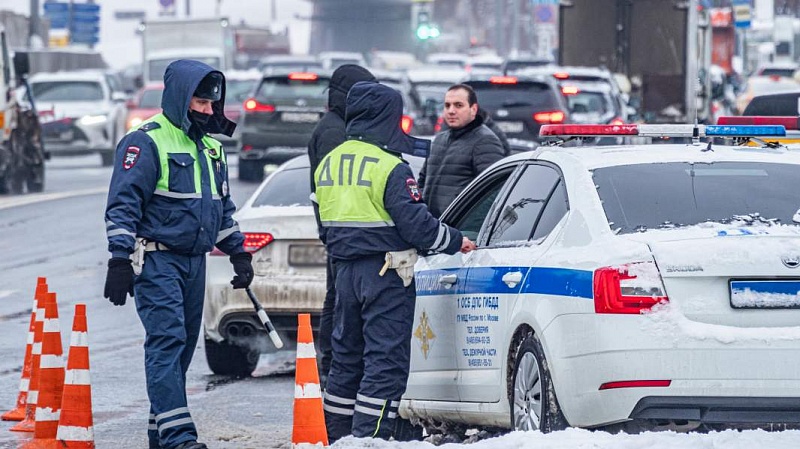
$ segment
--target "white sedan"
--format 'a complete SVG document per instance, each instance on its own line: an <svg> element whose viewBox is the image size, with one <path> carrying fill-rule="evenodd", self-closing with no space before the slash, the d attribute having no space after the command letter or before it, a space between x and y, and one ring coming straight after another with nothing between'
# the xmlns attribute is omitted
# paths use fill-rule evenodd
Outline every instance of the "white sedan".
<svg viewBox="0 0 800 449"><path fill-rule="evenodd" d="M704 143L561 148L547 147L503 159L474 179L441 217L477 242L479 249L469 254L422 256L416 267L417 300L413 328L410 378L400 409L401 417L433 427L448 425L547 431L573 426L590 428L618 424L621 428L672 429L800 425L800 200L800 153L782 148L733 147ZM580 131L582 125L553 125L556 129Z"/></svg>
<svg viewBox="0 0 800 449"><path fill-rule="evenodd" d="M245 249L253 254L254 279L251 288L269 316L288 349L296 347L297 313L312 313L312 326L316 332L326 288L326 252L318 236L317 224L310 201L309 162L305 155L285 163L265 180L234 216L246 238ZM203 321L207 361L212 372L217 374L247 376L256 368L260 354L276 351L244 290L233 290L230 283L234 273L227 256L216 249L207 257L207 276Z"/></svg>

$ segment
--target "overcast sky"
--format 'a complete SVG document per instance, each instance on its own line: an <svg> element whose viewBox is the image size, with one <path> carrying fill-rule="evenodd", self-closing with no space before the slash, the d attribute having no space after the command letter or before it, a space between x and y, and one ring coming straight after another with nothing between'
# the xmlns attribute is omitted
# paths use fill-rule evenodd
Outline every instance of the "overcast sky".
<svg viewBox="0 0 800 449"><path fill-rule="evenodd" d="M185 17L186 2L190 1L190 11L193 18L213 17L218 10L220 15L228 17L232 23L238 23L244 19L248 24L264 26L271 23L271 2L275 1L276 19L279 25L289 25L293 53L307 53L310 26L308 21L296 18L296 16L306 17L311 14L311 4L309 0L173 0L178 18ZM170 3L170 0L95 0L101 7L100 43L96 46L111 67L118 68L141 62L141 42L135 32L138 21L121 21L114 18L115 11L145 11L149 19L158 18L162 3ZM27 15L30 11L30 0L0 0L0 10L10 10ZM39 0L40 6L45 0ZM80 3L85 1L75 0Z"/></svg>

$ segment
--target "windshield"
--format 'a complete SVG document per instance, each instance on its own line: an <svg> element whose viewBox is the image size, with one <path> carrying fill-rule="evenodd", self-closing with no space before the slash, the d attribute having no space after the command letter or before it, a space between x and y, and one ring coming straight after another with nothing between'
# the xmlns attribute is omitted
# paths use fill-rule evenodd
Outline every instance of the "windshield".
<svg viewBox="0 0 800 449"><path fill-rule="evenodd" d="M171 58L169 59L154 59L149 61L149 73L148 82L154 81L157 82L162 81L167 67L170 63L181 58ZM191 59L202 62L216 69L220 68L220 59L217 57L192 57Z"/></svg>
<svg viewBox="0 0 800 449"><path fill-rule="evenodd" d="M443 102L447 89L455 83L451 83L447 82L443 83L427 82L414 83L415 88L419 95L422 104L428 99L432 99L439 103Z"/></svg>
<svg viewBox="0 0 800 449"><path fill-rule="evenodd" d="M247 99L258 81L257 79L236 80L228 79L226 81L226 104L241 103Z"/></svg>
<svg viewBox="0 0 800 449"><path fill-rule="evenodd" d="M148 89L143 92L138 107L141 108L161 108L161 100L163 89Z"/></svg>
<svg viewBox="0 0 800 449"><path fill-rule="evenodd" d="M582 123L592 123L615 114L613 102L608 94L602 92L580 91L575 94L565 95L572 119L577 122Z"/></svg>
<svg viewBox="0 0 800 449"><path fill-rule="evenodd" d="M266 78L263 80L256 93L256 99L259 101L267 101L277 98L299 98L297 97L327 99L327 89L329 82L328 78L319 78L312 80L292 80L285 76L282 77Z"/></svg>
<svg viewBox="0 0 800 449"><path fill-rule="evenodd" d="M800 206L796 186L800 184L800 170L797 165L743 162L718 162L714 163L657 163L619 166L594 169L593 178L611 228L619 233L643 232L649 229L669 228L679 226L688 226L706 222L753 222L797 225L792 221Z"/></svg>
<svg viewBox="0 0 800 449"><path fill-rule="evenodd" d="M53 81L51 82L38 82L32 83L33 96L36 101L56 102L102 101L104 98L102 86L99 82L89 81Z"/></svg>
<svg viewBox="0 0 800 449"><path fill-rule="evenodd" d="M760 73L761 76L774 76L785 77L789 78L793 77L795 70L791 68L764 68Z"/></svg>
<svg viewBox="0 0 800 449"><path fill-rule="evenodd" d="M302 168L283 170L274 174L255 200L252 205L253 207L272 206L311 206L310 202L309 167L302 167Z"/></svg>
<svg viewBox="0 0 800 449"><path fill-rule="evenodd" d="M494 110L519 106L523 107L558 108L559 106L552 89L547 84L536 82L519 82L515 84L495 84L488 82L476 82L473 81L466 83L472 86L477 95L479 105L488 110Z"/></svg>

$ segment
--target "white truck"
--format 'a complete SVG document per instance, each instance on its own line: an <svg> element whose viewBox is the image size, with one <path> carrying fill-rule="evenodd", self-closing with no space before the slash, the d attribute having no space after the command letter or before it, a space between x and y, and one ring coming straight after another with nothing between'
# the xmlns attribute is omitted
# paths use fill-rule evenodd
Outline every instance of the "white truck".
<svg viewBox="0 0 800 449"><path fill-rule="evenodd" d="M143 62L143 79L144 83L161 82L165 71L170 62L179 59L196 59L222 71L234 68L234 39L230 24L227 18L205 18L203 19L159 20L147 21L142 23Z"/></svg>

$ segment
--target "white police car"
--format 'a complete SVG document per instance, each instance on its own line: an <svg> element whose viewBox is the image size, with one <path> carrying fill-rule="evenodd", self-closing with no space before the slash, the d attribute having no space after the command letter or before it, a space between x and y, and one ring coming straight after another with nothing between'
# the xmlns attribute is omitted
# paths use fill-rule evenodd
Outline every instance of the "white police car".
<svg viewBox="0 0 800 449"><path fill-rule="evenodd" d="M590 427L607 426L686 429L800 424L800 157L800 153L781 148L723 146L698 139L714 135L762 136L760 142L785 133L781 126L546 125L541 135L569 139L573 136L697 136L696 143L591 147L544 147L501 160L473 180L441 218L475 240L479 248L470 254L422 256L416 267L417 300L412 335L411 373L400 411L402 417L429 426L486 427L549 431L569 426Z"/></svg>

